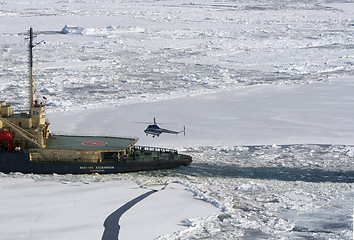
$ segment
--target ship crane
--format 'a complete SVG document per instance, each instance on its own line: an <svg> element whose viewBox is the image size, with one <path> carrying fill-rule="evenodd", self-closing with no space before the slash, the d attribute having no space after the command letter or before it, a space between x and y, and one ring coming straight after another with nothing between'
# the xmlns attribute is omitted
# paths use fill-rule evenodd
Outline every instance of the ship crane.
<svg viewBox="0 0 354 240"><path fill-rule="evenodd" d="M7 120L7 119L0 117L0 121L1 121L6 125L8 126L17 133L26 139L33 143L37 146L41 148L46 147L41 144L40 144L35 136L29 132L21 128Z"/></svg>

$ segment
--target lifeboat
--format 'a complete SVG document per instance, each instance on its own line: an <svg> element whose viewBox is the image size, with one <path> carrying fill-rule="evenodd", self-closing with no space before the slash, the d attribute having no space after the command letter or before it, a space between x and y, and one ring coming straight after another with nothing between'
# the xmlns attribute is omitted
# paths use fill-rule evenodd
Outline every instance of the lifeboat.
<svg viewBox="0 0 354 240"><path fill-rule="evenodd" d="M9 131L4 130L0 130L0 141L12 141L13 137L11 132Z"/></svg>

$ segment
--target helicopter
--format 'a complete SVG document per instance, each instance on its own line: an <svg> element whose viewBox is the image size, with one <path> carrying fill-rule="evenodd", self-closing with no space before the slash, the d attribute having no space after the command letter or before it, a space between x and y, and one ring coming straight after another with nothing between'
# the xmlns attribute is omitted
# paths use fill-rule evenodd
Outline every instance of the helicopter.
<svg viewBox="0 0 354 240"><path fill-rule="evenodd" d="M177 134L184 133L185 136L185 126L184 129L181 131L175 131L162 128L161 128L156 124L156 120L157 119L153 118L153 124L149 125L148 126L144 131L148 137L149 133L153 137L157 136L158 138L162 133Z"/></svg>

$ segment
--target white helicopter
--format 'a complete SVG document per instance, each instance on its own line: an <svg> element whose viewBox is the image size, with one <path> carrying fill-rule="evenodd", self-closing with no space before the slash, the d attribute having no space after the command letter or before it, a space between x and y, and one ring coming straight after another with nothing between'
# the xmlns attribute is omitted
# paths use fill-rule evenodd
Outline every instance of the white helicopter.
<svg viewBox="0 0 354 240"><path fill-rule="evenodd" d="M154 117L153 122L153 124L149 125L148 126L144 131L148 137L149 133L153 137L157 136L158 138L162 133L177 134L184 133L185 136L185 125L182 131L175 131L167 129L161 128L156 124L156 120Z"/></svg>

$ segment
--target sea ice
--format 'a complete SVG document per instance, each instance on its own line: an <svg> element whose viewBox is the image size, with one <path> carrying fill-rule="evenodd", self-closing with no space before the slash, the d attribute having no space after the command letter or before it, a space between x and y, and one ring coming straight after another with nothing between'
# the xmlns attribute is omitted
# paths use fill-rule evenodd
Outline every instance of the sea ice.
<svg viewBox="0 0 354 240"><path fill-rule="evenodd" d="M44 40L47 44L34 47L34 71L36 87L39 93L48 97L48 107L51 129L57 132L75 134L107 134L140 137L139 144L178 148L193 156L194 162L188 168L116 175L85 175L77 176L0 174L1 199L0 239L101 239L104 230L103 221L117 209L138 196L168 183L168 187L138 203L123 215L120 222L122 239L339 239L353 239L353 221L353 108L353 4L327 1L245 1L241 0L216 2L212 0L164 1L49 1L1 0L0 5L0 99L13 105L15 111L28 108L27 32L30 26L34 28L37 42ZM150 121L153 117L182 126L186 125L186 136L164 135L153 139L144 135L145 125L139 125L134 121Z"/></svg>

